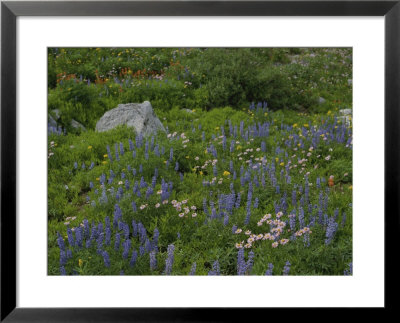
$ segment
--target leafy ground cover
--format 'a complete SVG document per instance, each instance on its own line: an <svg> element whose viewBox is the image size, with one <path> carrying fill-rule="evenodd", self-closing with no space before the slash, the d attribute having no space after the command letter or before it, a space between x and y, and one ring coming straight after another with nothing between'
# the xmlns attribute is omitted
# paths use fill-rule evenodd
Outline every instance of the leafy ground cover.
<svg viewBox="0 0 400 323"><path fill-rule="evenodd" d="M351 50L341 49L49 49L49 111L58 108L65 131L48 133L48 275L94 275L343 275L352 273L352 128L337 118L339 108L351 108ZM125 102L141 102L149 99L168 132L145 138L136 135L131 128L121 127L102 133L94 132L94 125L105 111ZM89 131L80 133L67 127L71 118L81 121Z"/></svg>

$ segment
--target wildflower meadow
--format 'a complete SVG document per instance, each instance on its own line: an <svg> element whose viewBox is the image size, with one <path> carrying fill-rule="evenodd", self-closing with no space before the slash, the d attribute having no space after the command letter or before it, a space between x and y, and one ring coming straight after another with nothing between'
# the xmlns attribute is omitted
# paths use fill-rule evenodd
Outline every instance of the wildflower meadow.
<svg viewBox="0 0 400 323"><path fill-rule="evenodd" d="M348 48L48 48L48 114L57 121L57 126L48 126L48 275L352 275L352 114L343 115L343 110L352 110L352 50ZM95 131L96 123L106 112L119 104L149 101L165 130L144 137L125 125L103 132ZM82 127L74 127L72 120L78 122Z"/></svg>

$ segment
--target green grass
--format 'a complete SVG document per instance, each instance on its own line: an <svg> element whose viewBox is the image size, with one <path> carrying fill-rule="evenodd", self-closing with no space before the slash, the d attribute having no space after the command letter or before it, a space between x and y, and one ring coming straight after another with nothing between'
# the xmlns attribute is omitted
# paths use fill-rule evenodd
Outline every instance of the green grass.
<svg viewBox="0 0 400 323"><path fill-rule="evenodd" d="M290 261L290 275L343 275L352 261L352 145L352 129L334 121L340 107L351 107L351 89L346 82L351 76L350 49L296 49L230 51L230 59L236 65L249 57L259 64L255 73L233 72L229 65L213 71L210 66L219 60L220 50L136 49L60 49L49 51L49 110L59 108L61 113L60 125L67 125L71 117L83 123L89 131L77 133L68 128L65 135L48 135L48 275L59 275L62 264L68 274L93 275L165 275L168 246L175 245L172 275L187 275L196 262L196 275L209 275L215 261L219 264L221 275L237 275L238 244L248 239L247 230L256 235L269 233L274 226L258 222L266 213L276 220L276 206L285 199L284 213L280 220L287 223L278 240L289 239L288 243L274 248L271 240L256 240L245 251L245 260L254 253L253 264L246 274L263 275L271 262L274 266L273 275L282 275L286 261ZM152 138L144 138L142 147L136 147L137 136L133 129L122 126L108 132L96 133L93 126L104 112L122 102L140 102L149 98L157 115L167 129L169 136L160 133ZM107 216L111 223L111 238L109 246L102 242L100 250L109 254L110 266L106 267L96 241L85 247L89 237L84 235L82 247L68 244L67 228L76 230L87 220L91 231L101 223L105 231ZM270 68L276 69L272 73L291 80L277 91L273 86L265 88L279 108L270 104L249 109L250 101L247 95L259 93L254 84L269 79L264 73ZM147 247L145 242L132 232L132 221L143 224L147 232L148 246L154 237L155 228L159 233L155 268L150 268L150 253L146 252L131 266L132 251ZM227 72L218 107L213 107L213 73L222 73L225 67ZM241 193L240 205L228 211L219 205L221 194L228 195ZM131 68L132 85L120 87L114 80L124 68ZM130 225L129 236L125 238L123 227L112 227L116 204L121 209L122 217L118 222ZM159 193L162 180L173 185L167 203L163 204ZM63 238L66 250L71 250L71 257L61 264L57 233ZM325 243L328 219L335 217L336 231L330 243ZM55 74L82 74L82 81L64 80L61 85ZM304 224L300 226L299 219L301 199L305 200L306 173L309 184L308 201L303 202ZM187 200L186 206L197 208L182 216L184 205L179 211L170 203L174 200L181 202ZM242 78L244 95L230 87L231 77ZM293 239L292 234L307 226L312 232L307 243L303 235ZM146 199L146 193L156 169L158 173L153 193ZM140 189L140 197L132 190L142 179L149 185ZM247 224L248 193L252 188L251 215ZM296 211L296 226L290 231L289 215ZM253 136L253 127L264 125L262 136ZM128 259L123 258L123 244L130 240ZM102 84L93 85L96 75L110 79ZM147 70L146 78L133 78L134 72ZM122 67L108 76L109 69L119 61ZM120 248L115 251L115 241L119 233L121 240ZM321 96L327 101L319 106L314 100ZM155 80L156 75L163 75L169 82ZM214 203L217 218L213 218L210 202ZM253 166L266 160L262 166L255 169L249 165L250 158ZM135 144L135 158L130 148L130 140ZM190 75L191 85L185 84L185 74ZM248 171L252 185L243 180ZM328 186L329 176L334 177L334 186ZM241 233L233 233L232 226L242 229ZM217 157L212 155L211 144L216 148ZM107 178L104 186L99 182L103 175ZM119 198L116 194L120 187L124 192ZM235 180L230 164L231 160L236 174ZM103 190L108 202L101 201ZM149 146L147 159L145 153L146 142ZM108 184L111 170L115 176ZM294 59L303 64L289 64ZM136 203L137 211L132 208L132 200ZM227 138L223 148L223 132ZM169 162L171 147L174 155ZM124 155L119 149L123 143ZM116 144L119 157L116 161ZM206 198L207 211L203 210ZM258 198L258 208L253 206ZM203 73L209 68L209 76ZM233 151L229 151L233 139Z"/></svg>

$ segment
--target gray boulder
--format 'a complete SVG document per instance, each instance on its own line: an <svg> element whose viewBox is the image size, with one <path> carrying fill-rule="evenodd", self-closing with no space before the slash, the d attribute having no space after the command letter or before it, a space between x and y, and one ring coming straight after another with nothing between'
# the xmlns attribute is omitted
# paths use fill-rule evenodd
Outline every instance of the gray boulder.
<svg viewBox="0 0 400 323"><path fill-rule="evenodd" d="M96 124L96 131L101 132L110 130L120 125L126 125L129 127L133 127L137 133L143 136L147 136L158 133L157 131L167 132L161 122L155 114L150 102L146 101L142 103L136 103L120 104L115 108L106 112Z"/></svg>
<svg viewBox="0 0 400 323"><path fill-rule="evenodd" d="M325 103L326 101L323 97L319 97L318 100L318 102L320 105Z"/></svg>

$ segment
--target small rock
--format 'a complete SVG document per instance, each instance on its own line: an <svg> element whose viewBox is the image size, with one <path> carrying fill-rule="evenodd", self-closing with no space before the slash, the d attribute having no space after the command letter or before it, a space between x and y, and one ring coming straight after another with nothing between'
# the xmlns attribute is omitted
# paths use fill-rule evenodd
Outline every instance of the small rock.
<svg viewBox="0 0 400 323"><path fill-rule="evenodd" d="M348 116L350 115L351 117L352 113L352 109L341 109L340 111L339 109L339 114L340 114L344 116Z"/></svg>
<svg viewBox="0 0 400 323"><path fill-rule="evenodd" d="M56 109L52 110L52 112L53 116L54 114L55 120L59 120L60 118L60 113L59 109Z"/></svg>
<svg viewBox="0 0 400 323"><path fill-rule="evenodd" d="M348 79L347 82L348 82L348 86L351 86L352 84L352 79Z"/></svg>
<svg viewBox="0 0 400 323"><path fill-rule="evenodd" d="M57 123L49 113L48 118L48 127L57 128Z"/></svg>
<svg viewBox="0 0 400 323"><path fill-rule="evenodd" d="M349 126L351 125L351 121L350 116L340 116L336 118L338 119L337 120L342 122L343 123L347 125L345 126Z"/></svg>
<svg viewBox="0 0 400 323"><path fill-rule="evenodd" d="M86 131L86 128L80 123L73 119L71 121L71 127L73 127L75 129L81 129L82 131Z"/></svg>
<svg viewBox="0 0 400 323"><path fill-rule="evenodd" d="M193 111L189 109L182 109L182 111L184 111L188 113L193 113Z"/></svg>
<svg viewBox="0 0 400 323"><path fill-rule="evenodd" d="M320 105L326 102L326 101L323 97L319 97L318 100L318 102Z"/></svg>

